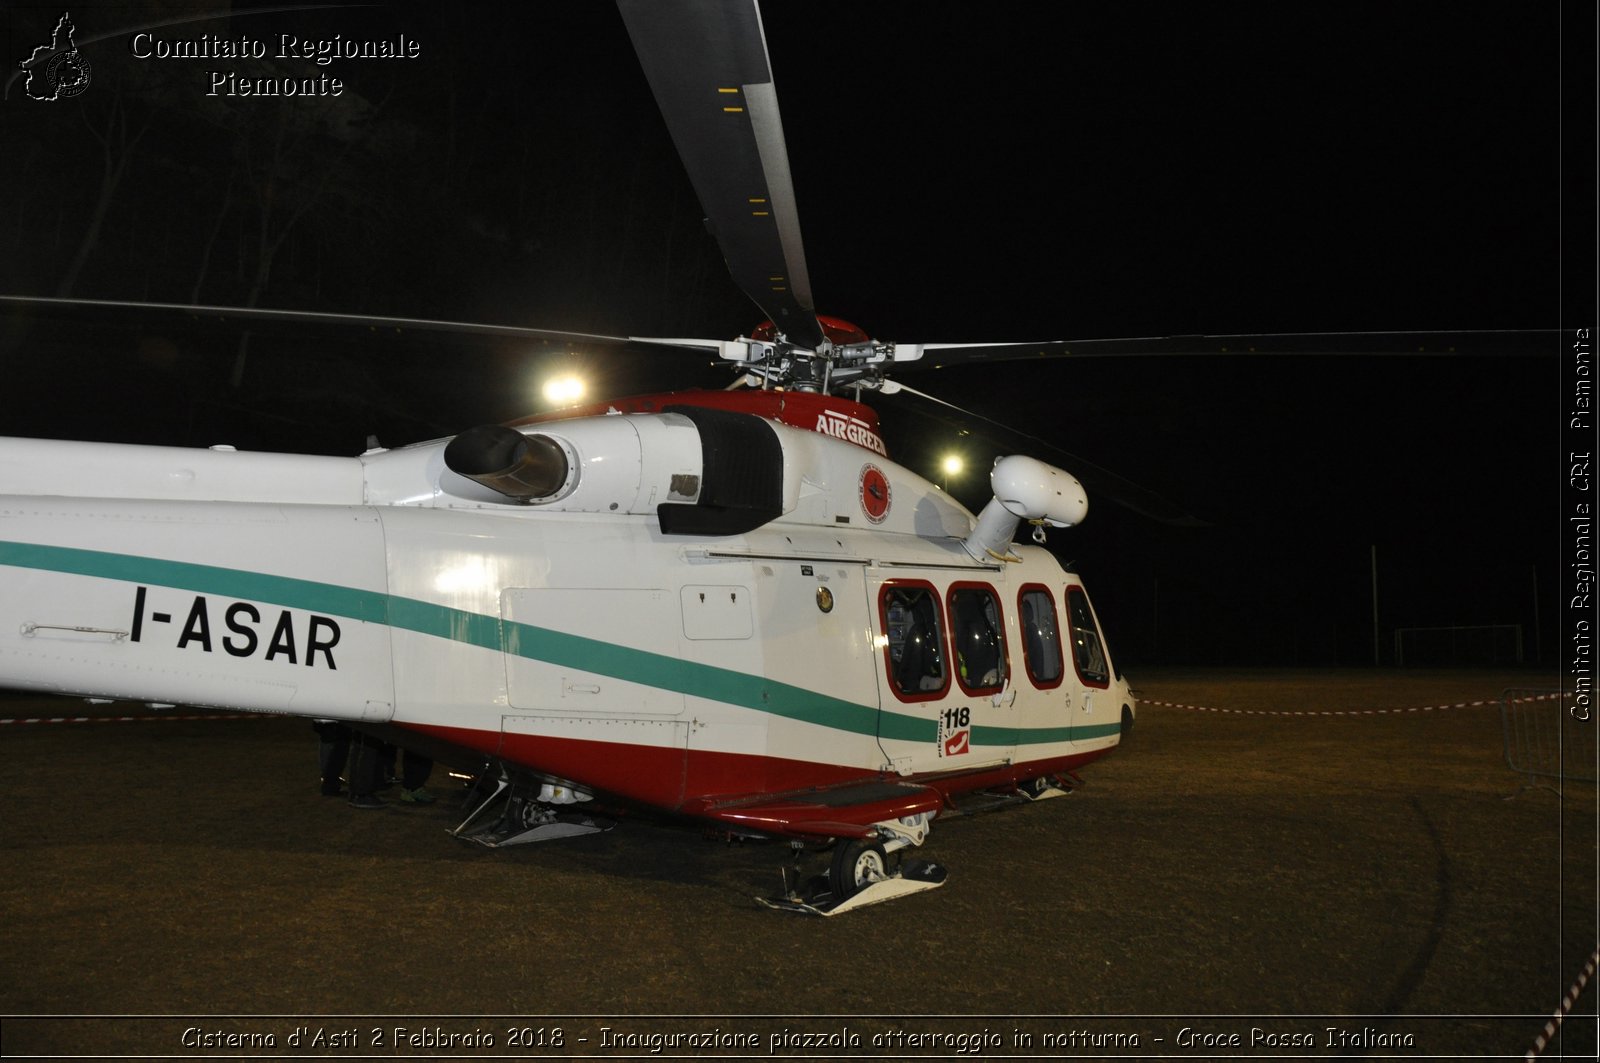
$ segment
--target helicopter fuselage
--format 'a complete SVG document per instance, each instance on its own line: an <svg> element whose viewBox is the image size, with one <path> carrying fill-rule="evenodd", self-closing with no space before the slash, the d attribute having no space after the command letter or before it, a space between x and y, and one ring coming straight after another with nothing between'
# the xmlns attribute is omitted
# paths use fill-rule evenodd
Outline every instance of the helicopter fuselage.
<svg viewBox="0 0 1600 1063"><path fill-rule="evenodd" d="M782 513L749 528L713 428L674 413L583 418L544 426L572 459L558 498L517 502L446 468L443 441L346 458L0 439L0 685L59 694L272 712L393 727L589 798L707 819L745 832L794 836L836 835L871 818L866 812L784 812L773 798L851 788L850 805L868 805L873 781L919 783L943 796L1066 772L1115 748L1132 715L1133 697L1113 666L1080 580L1040 547L1015 546L1009 560L975 559L963 545L974 516L917 474L851 443L763 421L779 443L765 489ZM693 511L669 522L664 507Z"/></svg>

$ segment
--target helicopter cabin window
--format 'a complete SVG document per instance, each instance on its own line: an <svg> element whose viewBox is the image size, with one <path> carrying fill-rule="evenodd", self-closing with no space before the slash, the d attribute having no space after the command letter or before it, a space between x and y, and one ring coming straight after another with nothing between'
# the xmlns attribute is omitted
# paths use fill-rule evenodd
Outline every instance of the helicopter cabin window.
<svg viewBox="0 0 1600 1063"><path fill-rule="evenodd" d="M963 691L970 693L991 692L1004 688L1007 671L1003 626L998 599L993 589L986 585L957 583L951 587L948 600L957 678Z"/></svg>
<svg viewBox="0 0 1600 1063"><path fill-rule="evenodd" d="M1044 689L1056 687L1062 682L1064 664L1056 608L1053 597L1048 589L1038 585L1023 587L1019 597L1019 610L1025 664L1029 675L1035 686Z"/></svg>
<svg viewBox="0 0 1600 1063"><path fill-rule="evenodd" d="M1071 586L1066 591L1070 637L1075 666L1081 680L1087 685L1104 687L1109 685L1110 674L1106 653L1086 594L1081 587Z"/></svg>
<svg viewBox="0 0 1600 1063"><path fill-rule="evenodd" d="M945 658L942 614L936 590L929 584L905 582L885 583L879 595L886 667L893 690L902 701L925 700L939 697L948 689L949 681Z"/></svg>

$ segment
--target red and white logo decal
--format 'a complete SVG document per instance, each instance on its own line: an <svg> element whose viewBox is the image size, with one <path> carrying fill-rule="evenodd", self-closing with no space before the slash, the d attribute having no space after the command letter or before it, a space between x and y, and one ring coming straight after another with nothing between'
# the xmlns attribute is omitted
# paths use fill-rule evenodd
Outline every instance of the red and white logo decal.
<svg viewBox="0 0 1600 1063"><path fill-rule="evenodd" d="M860 477L860 500L863 511L868 520L874 524L881 523L885 518L891 506L890 485L885 473L874 465L868 464L863 467Z"/></svg>
<svg viewBox="0 0 1600 1063"><path fill-rule="evenodd" d="M948 708L941 711L937 719L937 738L939 755L943 757L959 756L970 752L971 734L971 711L969 707L961 706Z"/></svg>

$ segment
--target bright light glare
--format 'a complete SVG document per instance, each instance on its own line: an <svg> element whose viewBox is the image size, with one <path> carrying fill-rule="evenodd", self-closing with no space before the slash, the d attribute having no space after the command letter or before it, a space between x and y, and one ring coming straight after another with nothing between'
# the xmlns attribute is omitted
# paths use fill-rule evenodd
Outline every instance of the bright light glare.
<svg viewBox="0 0 1600 1063"><path fill-rule="evenodd" d="M464 560L441 564L434 576L434 586L437 591L447 594L471 592L498 586L497 568L483 558L469 558Z"/></svg>
<svg viewBox="0 0 1600 1063"><path fill-rule="evenodd" d="M946 456L942 459L941 468L944 474L948 476L958 475L965 467L962 459L959 455L951 454Z"/></svg>
<svg viewBox="0 0 1600 1063"><path fill-rule="evenodd" d="M582 400L586 390L584 382L580 377L570 374L552 378L543 385L543 394L546 400L557 406L571 406Z"/></svg>

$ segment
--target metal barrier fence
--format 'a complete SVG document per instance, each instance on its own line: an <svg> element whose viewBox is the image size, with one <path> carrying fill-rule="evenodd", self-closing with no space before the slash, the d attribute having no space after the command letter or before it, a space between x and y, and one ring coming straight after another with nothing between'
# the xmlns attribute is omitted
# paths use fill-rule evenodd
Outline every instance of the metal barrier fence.
<svg viewBox="0 0 1600 1063"><path fill-rule="evenodd" d="M1501 700L1502 726L1506 761L1511 769L1524 777L1522 790L1539 786L1559 792L1556 785L1542 780L1596 783L1597 777L1596 720L1578 720L1569 711L1573 703L1572 694L1542 689L1509 688L1503 692Z"/></svg>

